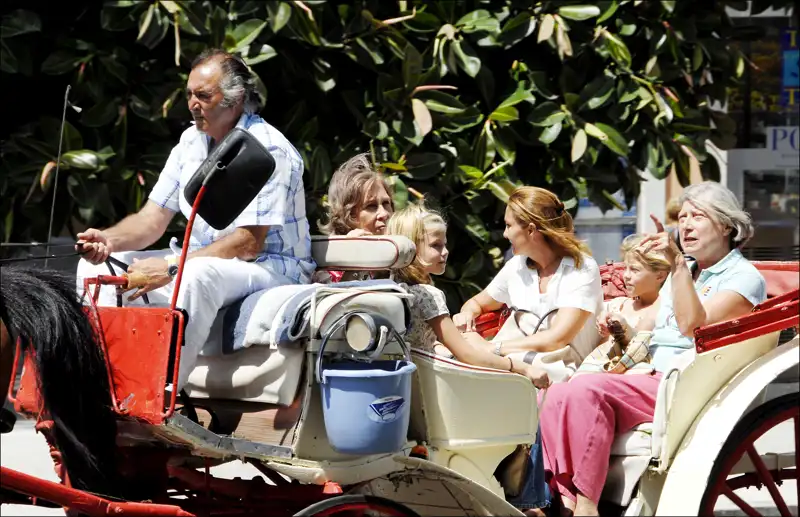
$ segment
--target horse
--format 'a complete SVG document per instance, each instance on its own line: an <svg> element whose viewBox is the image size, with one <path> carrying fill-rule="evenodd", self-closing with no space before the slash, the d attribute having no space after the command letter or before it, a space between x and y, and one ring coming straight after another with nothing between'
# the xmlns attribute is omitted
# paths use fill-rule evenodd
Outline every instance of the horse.
<svg viewBox="0 0 800 517"><path fill-rule="evenodd" d="M3 267L0 276L0 384L4 390L10 386L14 359L14 344L19 341L23 351L33 354L37 371L37 384L43 406L43 417L53 421L51 432L55 446L60 453L69 483L73 488L109 495L119 490L116 450L116 419L111 404L111 388L97 333L81 301L72 278L55 270Z"/></svg>

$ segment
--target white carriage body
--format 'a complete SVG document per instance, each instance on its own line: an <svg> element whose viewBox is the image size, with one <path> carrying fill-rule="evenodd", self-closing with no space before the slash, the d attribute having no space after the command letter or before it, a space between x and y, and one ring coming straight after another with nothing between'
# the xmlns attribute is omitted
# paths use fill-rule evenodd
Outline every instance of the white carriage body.
<svg viewBox="0 0 800 517"><path fill-rule="evenodd" d="M199 405L204 399L217 404L256 403L277 408L276 423L283 413L290 424L274 431L272 443L258 443L234 438L226 440L177 414L158 433L169 439L192 443L195 454L225 460L250 458L302 483L359 485L357 490L390 497L409 506L422 515L523 515L505 501L503 490L493 472L518 445L534 442L538 424L537 391L527 378L504 371L472 366L416 349L411 353L417 368L412 385L412 412L407 445L399 453L357 456L336 452L328 442L314 369L322 337L337 317L355 308L384 316L401 332L406 330L408 316L402 294L338 289L333 285L320 286L311 306L308 335L297 349L254 345L233 354L201 358L189 378L188 394ZM777 349L778 331L704 353L688 352L677 357L660 382L654 420L618 437L613 444L609 473L602 499L626 508L628 515L697 515L711 468L730 431L767 385L783 372L798 366L798 337ZM314 237L314 257L321 269L397 269L414 259L414 244L401 236L351 239ZM342 331L333 334L325 351L338 352L349 350ZM427 460L410 455L416 444L425 444ZM402 355L400 347L393 343L384 352L388 355ZM776 458L784 463L794 458Z"/></svg>

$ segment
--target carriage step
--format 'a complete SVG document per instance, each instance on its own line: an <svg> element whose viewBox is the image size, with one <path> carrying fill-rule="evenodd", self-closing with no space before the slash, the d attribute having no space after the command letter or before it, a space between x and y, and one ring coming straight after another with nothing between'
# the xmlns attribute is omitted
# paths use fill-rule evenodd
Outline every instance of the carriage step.
<svg viewBox="0 0 800 517"><path fill-rule="evenodd" d="M180 442L194 450L198 455L221 458L251 458L259 460L276 459L286 459L292 457L292 449L288 447L250 441L216 434L182 415L175 413L163 425L156 427L156 433L167 436L171 441Z"/></svg>

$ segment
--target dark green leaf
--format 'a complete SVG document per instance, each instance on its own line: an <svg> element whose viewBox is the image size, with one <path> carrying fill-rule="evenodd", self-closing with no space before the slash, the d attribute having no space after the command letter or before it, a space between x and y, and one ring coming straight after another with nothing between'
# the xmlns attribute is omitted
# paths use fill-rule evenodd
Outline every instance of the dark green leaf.
<svg viewBox="0 0 800 517"><path fill-rule="evenodd" d="M616 62L625 68L630 68L632 59L630 52L624 42L618 37L605 30L604 35L604 41L606 48Z"/></svg>
<svg viewBox="0 0 800 517"><path fill-rule="evenodd" d="M41 70L44 73L50 75L60 75L68 72L78 67L79 64L85 59L84 56L77 55L71 51L61 50L56 51L46 58L42 65Z"/></svg>
<svg viewBox="0 0 800 517"><path fill-rule="evenodd" d="M203 35L208 34L205 22L206 13L201 4L192 0L185 0L175 2L181 7L178 12L179 26L182 31L195 35ZM144 2L138 2L139 7L145 5Z"/></svg>
<svg viewBox="0 0 800 517"><path fill-rule="evenodd" d="M513 106L521 102L526 101L532 104L536 101L532 94L530 89L525 88L523 84L519 83L515 92L505 99L499 106L500 108L509 106Z"/></svg>
<svg viewBox="0 0 800 517"><path fill-rule="evenodd" d="M403 25L413 32L427 33L437 31L442 24L438 17L428 12L417 12L415 16L412 19L403 21ZM399 15L404 16L411 13L404 12Z"/></svg>
<svg viewBox="0 0 800 517"><path fill-rule="evenodd" d="M499 35L499 41L504 44L504 48L509 48L531 35L534 31L536 26L536 19L532 17L529 12L525 11L506 22Z"/></svg>
<svg viewBox="0 0 800 517"><path fill-rule="evenodd" d="M620 156L627 157L629 150L628 142L625 139L616 129L606 124L598 122L594 125L608 137L606 140L601 140L604 145Z"/></svg>
<svg viewBox="0 0 800 517"><path fill-rule="evenodd" d="M535 126L552 126L557 123L559 123L565 118L566 114L561 110L559 106L552 102L547 101L536 106L528 117L528 121Z"/></svg>
<svg viewBox="0 0 800 517"><path fill-rule="evenodd" d="M518 120L519 116L518 110L512 106L500 106L489 115L489 119L499 122L508 122Z"/></svg>
<svg viewBox="0 0 800 517"><path fill-rule="evenodd" d="M421 92L417 95L425 104L429 110L447 114L461 114L468 108L455 97L443 92L430 90Z"/></svg>
<svg viewBox="0 0 800 517"><path fill-rule="evenodd" d="M16 57L7 46L5 43L0 40L0 70L7 73L14 74L18 72L18 61Z"/></svg>
<svg viewBox="0 0 800 517"><path fill-rule="evenodd" d="M596 109L604 105L610 98L614 91L615 84L614 80L610 77L604 75L597 78L590 83L582 90L580 95L583 102L581 108L586 107L590 109Z"/></svg>
<svg viewBox="0 0 800 517"><path fill-rule="evenodd" d="M233 38L235 41L235 47L231 50L239 50L250 44L256 39L266 26L268 22L257 19L249 19L236 26L232 33Z"/></svg>
<svg viewBox="0 0 800 517"><path fill-rule="evenodd" d="M87 149L80 150L72 151L62 154L62 161L69 166L80 169L93 170L97 170L102 165L102 161L98 153Z"/></svg>
<svg viewBox="0 0 800 517"><path fill-rule="evenodd" d="M476 81L483 98L487 105L492 105L494 101L495 89L495 82L494 75L491 70L486 67L481 67L477 76L476 77Z"/></svg>
<svg viewBox="0 0 800 517"><path fill-rule="evenodd" d="M246 57L245 60L246 63L251 66L265 61L277 56L277 52L272 46L265 44L260 46L258 51L255 56L251 57Z"/></svg>
<svg viewBox="0 0 800 517"><path fill-rule="evenodd" d="M544 130L539 137L539 141L545 144L551 144L559 135L561 131L562 127L562 123L559 121Z"/></svg>
<svg viewBox="0 0 800 517"><path fill-rule="evenodd" d="M467 41L468 40L461 40L453 41L450 46L454 51L461 69L465 71L470 77L476 77L481 67L481 62Z"/></svg>
<svg viewBox="0 0 800 517"><path fill-rule="evenodd" d="M464 32L469 33L480 31L484 31L492 33L499 31L499 21L486 10L477 10L467 14L457 21L455 26L461 28Z"/></svg>
<svg viewBox="0 0 800 517"><path fill-rule="evenodd" d="M712 155L707 157L705 161L701 165L701 173L704 180L717 182L721 182L721 172L719 163L716 158Z"/></svg>
<svg viewBox="0 0 800 517"><path fill-rule="evenodd" d="M140 30L137 39L140 43L149 49L153 49L163 40L167 33L170 25L168 19L162 13L157 4L151 4L150 8L146 11L142 13L139 26Z"/></svg>
<svg viewBox="0 0 800 517"><path fill-rule="evenodd" d="M468 165L459 165L459 170L463 171L466 181L475 180L480 180L483 176L483 172L479 169L475 167Z"/></svg>
<svg viewBox="0 0 800 517"><path fill-rule="evenodd" d="M483 270L485 262L485 257L484 253L476 253L471 255L467 262L461 270L461 278L466 279L474 277L480 273Z"/></svg>
<svg viewBox="0 0 800 517"><path fill-rule="evenodd" d="M109 99L100 102L82 113L81 118L81 123L88 127L101 127L113 121L118 116L118 105L119 99Z"/></svg>
<svg viewBox="0 0 800 517"><path fill-rule="evenodd" d="M61 131L61 120L54 117L43 117L39 123L44 141L47 142L52 149L52 157L55 158ZM81 149L83 146L83 140L79 131L66 119L64 125L63 149L66 151Z"/></svg>
<svg viewBox="0 0 800 517"><path fill-rule="evenodd" d="M127 70L125 66L119 63L115 57L111 56L101 56L100 60L106 71L118 79L122 84L127 84Z"/></svg>
<svg viewBox="0 0 800 517"><path fill-rule="evenodd" d="M516 158L516 145L514 133L510 126L507 125L503 126L498 126L491 134L492 141L496 150L500 155L502 159L513 162Z"/></svg>
<svg viewBox="0 0 800 517"><path fill-rule="evenodd" d="M394 192L393 194L393 198L396 210L402 210L408 203L408 188L399 176L395 175L390 175L387 179Z"/></svg>
<svg viewBox="0 0 800 517"><path fill-rule="evenodd" d="M602 15L595 21L598 25L604 22L608 19L615 14L619 6L618 0L614 0L612 1L602 1L598 2L599 6L603 11Z"/></svg>
<svg viewBox="0 0 800 517"><path fill-rule="evenodd" d="M600 15L601 12L599 7L594 5L571 5L567 6L562 6L558 8L558 14L565 18L575 20L584 20L595 17Z"/></svg>
<svg viewBox="0 0 800 517"><path fill-rule="evenodd" d="M17 9L3 16L0 28L0 38L4 39L28 33L41 31L41 21L38 15L34 12L22 9Z"/></svg>
<svg viewBox="0 0 800 517"><path fill-rule="evenodd" d="M409 154L406 163L407 171L404 175L418 181L428 180L438 175L445 165L445 157L438 153L424 152L426 153L415 153Z"/></svg>
<svg viewBox="0 0 800 517"><path fill-rule="evenodd" d="M279 2L271 1L266 3L266 6L268 14L268 19L272 32L277 34L288 22L291 16L292 12L291 6L285 2Z"/></svg>
<svg viewBox="0 0 800 517"><path fill-rule="evenodd" d="M553 94L548 83L548 76L546 72L537 70L528 72L531 82L534 91L544 98L551 100L556 99L558 95Z"/></svg>
<svg viewBox="0 0 800 517"><path fill-rule="evenodd" d="M406 58L403 62L403 81L406 88L410 90L416 87L419 83L421 77L422 65L422 58L420 54L413 45L410 44L405 47L405 54Z"/></svg>

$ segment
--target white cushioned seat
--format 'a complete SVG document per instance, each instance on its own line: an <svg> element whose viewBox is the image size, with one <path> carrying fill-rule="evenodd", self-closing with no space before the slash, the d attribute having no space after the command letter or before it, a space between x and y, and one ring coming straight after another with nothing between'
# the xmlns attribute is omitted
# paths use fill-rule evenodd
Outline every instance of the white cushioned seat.
<svg viewBox="0 0 800 517"><path fill-rule="evenodd" d="M611 456L645 456L650 457L652 453L652 434L653 424L649 422L642 424L631 430L616 437L611 448Z"/></svg>

